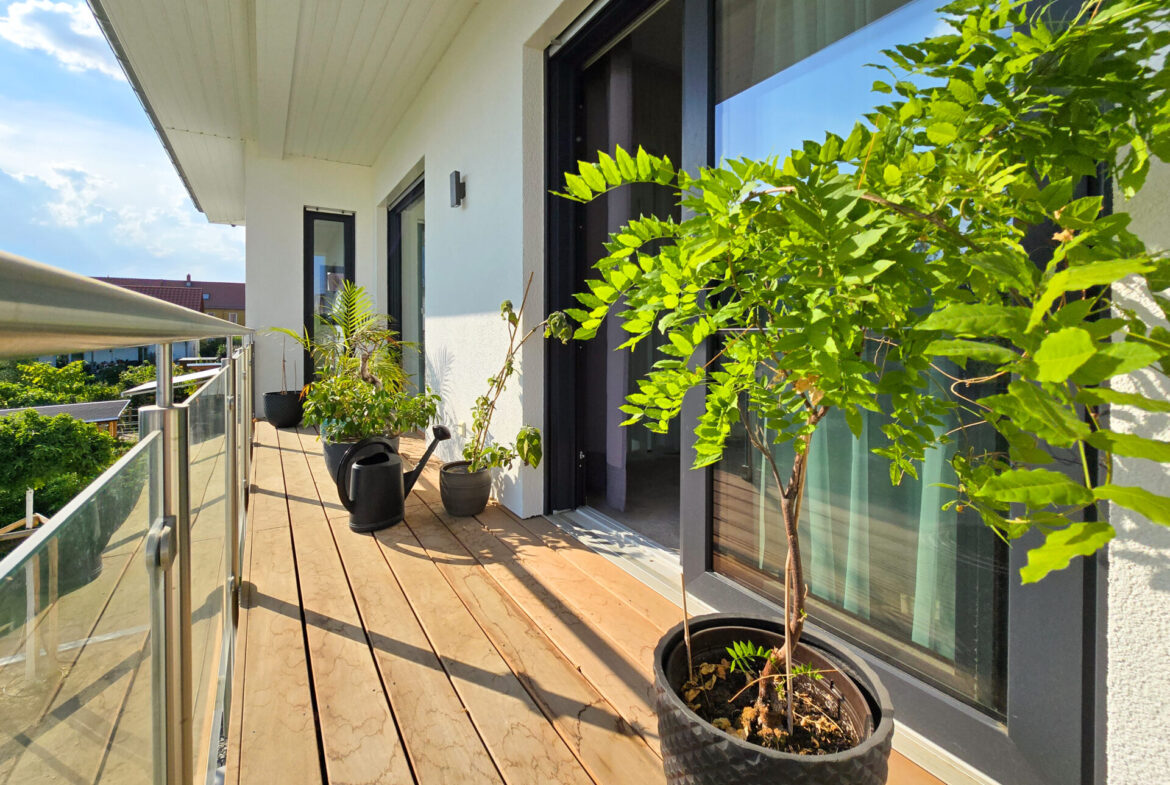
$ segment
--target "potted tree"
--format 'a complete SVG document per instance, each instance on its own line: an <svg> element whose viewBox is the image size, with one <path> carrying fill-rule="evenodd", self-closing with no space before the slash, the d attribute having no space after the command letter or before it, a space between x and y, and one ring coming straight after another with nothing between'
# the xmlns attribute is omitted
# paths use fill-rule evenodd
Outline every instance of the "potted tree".
<svg viewBox="0 0 1170 785"><path fill-rule="evenodd" d="M519 351L528 340L540 332L567 342L573 332L564 313L555 311L538 324L524 332L522 320L533 279L530 274L525 287L520 307L517 311L510 300L501 303L500 315L508 325L508 346L501 369L488 380L488 391L476 399L473 409L471 436L462 449L463 460L445 463L440 470L440 494L445 510L453 516L469 516L477 514L485 508L491 493L491 468L509 468L517 458L535 469L542 459L541 432L534 426L522 426L512 444L508 445L491 440L490 425L500 397L508 381L516 373Z"/></svg>
<svg viewBox="0 0 1170 785"><path fill-rule="evenodd" d="M265 419L277 428L294 427L300 423L302 415L302 394L300 390L292 391L288 389L287 384L285 349L285 342L282 341L281 374L281 391L265 392L263 400ZM294 379L296 375L296 366L294 362Z"/></svg>
<svg viewBox="0 0 1170 785"><path fill-rule="evenodd" d="M1027 14L1024 3L990 6L964 2L945 7L953 32L890 52L892 84L877 82L876 91L898 94L843 137L832 133L793 152L782 162L739 160L691 176L648 152L605 154L566 177L565 197L583 202L631 182L674 187L690 217L680 222L641 217L613 234L573 317L578 339L592 338L605 318L621 318L631 348L657 329L666 336L663 356L627 400L628 421L664 431L689 389L703 388L706 404L695 432L695 468L719 461L733 426L742 429L771 470L787 552L783 576L785 602L778 620L709 615L666 633L654 662L664 764L670 781L885 783L893 715L884 689L859 657L830 637L805 628L806 582L799 541L806 472L815 431L837 412L857 436L870 412L882 412L885 442L873 452L889 460L891 483L915 473L928 448L955 441L950 506L971 507L1007 541L1040 532L1020 577L1032 582L1103 546L1115 533L1094 507L1105 500L1170 525L1170 500L1141 488L1114 485L1109 468L1114 455L1170 461L1170 444L1112 430L1100 407L1111 403L1164 412L1168 404L1114 389L1111 379L1147 367L1170 368L1170 332L1107 302L1108 287L1124 278L1156 292L1170 285L1170 264L1128 231L1125 213L1104 214L1102 196L1076 196L1079 181L1109 173L1128 196L1142 186L1152 156L1170 159L1170 126L1161 60L1152 55L1168 44L1164 3L1089 3L1071 23L1055 31ZM979 429L994 431L1000 449L977 449L967 437ZM1170 301L1158 294L1151 299L1166 316ZM1054 456L1070 459L1075 471L1060 471Z"/></svg>

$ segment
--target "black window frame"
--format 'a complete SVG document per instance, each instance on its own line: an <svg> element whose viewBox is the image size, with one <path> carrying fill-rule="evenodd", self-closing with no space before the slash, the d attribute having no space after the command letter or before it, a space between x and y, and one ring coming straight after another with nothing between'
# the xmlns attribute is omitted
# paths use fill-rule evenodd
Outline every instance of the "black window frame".
<svg viewBox="0 0 1170 785"><path fill-rule="evenodd" d="M896 717L924 738L993 779L1016 785L1086 785L1104 782L1106 552L1076 562L1036 584L1023 586L1018 576L1028 551L1041 537L1035 533L1014 544L1008 556L1006 719L1002 722L864 652L858 652L880 675L893 698ZM722 611L780 616L783 609L711 569L712 470L689 471L694 447L693 427L703 410L702 392L694 389L683 402L680 526L680 560L688 592ZM550 192L562 187L562 173L574 168L573 145L579 122L576 95L580 66L656 6L655 0L606 4L568 39L546 52L546 185ZM715 35L716 0L684 0L683 51L682 168L692 170L714 163ZM578 506L582 499L576 488L578 449L572 406L575 381L574 347L549 343L545 362L546 512ZM572 306L574 237L579 207L551 195L546 200L546 312ZM691 362L705 363L713 353L711 344L699 347ZM1106 196L1112 191L1107 181L1098 178L1087 187Z"/></svg>
<svg viewBox="0 0 1170 785"><path fill-rule="evenodd" d="M355 247L356 231L356 217L354 213L328 212L306 208L304 210L303 225L303 323L305 331L310 337L314 336L315 323L313 306L314 240L314 221L321 220L339 223L343 226L344 256L344 274L346 281L355 282L356 251ZM317 377L310 353L306 350L303 354L304 362L304 383L309 384Z"/></svg>
<svg viewBox="0 0 1170 785"><path fill-rule="evenodd" d="M420 175L387 209L387 313L390 317L391 327L396 330L401 338L403 310L402 261L402 213L425 196L425 175ZM420 391L425 390L425 336L425 319L420 319L418 345L420 361ZM425 286L425 255L420 273L420 288ZM402 360L405 364L405 355Z"/></svg>

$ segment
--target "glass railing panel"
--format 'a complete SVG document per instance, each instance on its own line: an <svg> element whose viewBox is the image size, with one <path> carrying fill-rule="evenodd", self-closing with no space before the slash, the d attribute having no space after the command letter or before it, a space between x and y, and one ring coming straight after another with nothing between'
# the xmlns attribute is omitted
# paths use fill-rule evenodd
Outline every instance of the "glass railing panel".
<svg viewBox="0 0 1170 785"><path fill-rule="evenodd" d="M149 583L144 551L147 530L160 507L158 476L162 440L154 433L140 442L36 533L0 562L0 782L150 783L152 776L152 717Z"/></svg>
<svg viewBox="0 0 1170 785"><path fill-rule="evenodd" d="M208 382L187 402L189 439L189 497L191 564L193 740L195 781L202 782L208 767L216 764L209 753L213 736L218 741L217 713L225 632L225 589L227 578L227 542L229 480L225 433L226 425L227 368Z"/></svg>

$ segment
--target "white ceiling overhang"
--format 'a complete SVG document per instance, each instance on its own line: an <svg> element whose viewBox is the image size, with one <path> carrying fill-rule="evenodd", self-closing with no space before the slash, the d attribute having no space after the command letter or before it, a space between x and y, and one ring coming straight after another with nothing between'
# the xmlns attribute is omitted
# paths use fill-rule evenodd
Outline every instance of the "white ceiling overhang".
<svg viewBox="0 0 1170 785"><path fill-rule="evenodd" d="M252 141L266 158L304 157L371 166L395 126L479 0L89 0L96 16L197 206L212 222L244 224L244 149Z"/></svg>

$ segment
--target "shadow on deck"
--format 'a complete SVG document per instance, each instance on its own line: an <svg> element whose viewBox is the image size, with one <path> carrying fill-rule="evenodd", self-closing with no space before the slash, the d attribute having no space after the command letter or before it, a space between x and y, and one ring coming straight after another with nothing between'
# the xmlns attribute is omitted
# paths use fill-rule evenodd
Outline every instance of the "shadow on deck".
<svg viewBox="0 0 1170 785"><path fill-rule="evenodd" d="M660 634L681 619L679 608L541 517L521 521L494 503L477 518L450 518L438 501L437 468L428 469L408 501L406 522L371 536L351 533L313 432L280 430L257 424L253 489L246 551L226 783L418 782L595 783L648 785L664 781L653 712L652 653ZM889 782L899 785L940 785L895 753ZM403 451L418 455L422 444L407 440Z"/></svg>

